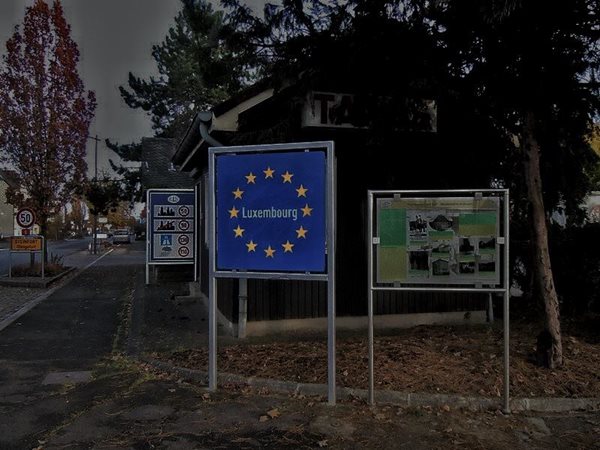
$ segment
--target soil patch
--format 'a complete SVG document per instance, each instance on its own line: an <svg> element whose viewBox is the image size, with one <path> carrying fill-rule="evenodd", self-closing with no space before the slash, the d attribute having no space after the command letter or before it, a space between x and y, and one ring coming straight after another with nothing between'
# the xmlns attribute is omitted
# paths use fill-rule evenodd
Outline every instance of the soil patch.
<svg viewBox="0 0 600 450"><path fill-rule="evenodd" d="M392 335L380 335L375 337L375 389L414 392L455 394L470 396L501 397L503 382L503 338L501 324L490 326L450 327L446 326L423 326L399 331ZM534 357L537 333L542 329L537 325L519 323L511 327L511 397L562 397L573 398L600 397L600 345L596 339L589 340L575 327L568 327L563 331L564 365L561 369L551 370L537 365ZM324 337L302 338L298 340L270 337L267 343L250 339L246 342L220 346L218 354L218 368L221 373L229 373L250 377L272 378L287 381L311 383L327 383L327 343ZM339 336L337 340L337 382L339 386L366 389L368 385L368 364L367 341L364 331L361 336ZM156 359L167 361L176 366L205 371L208 365L208 353L205 347L151 355Z"/></svg>

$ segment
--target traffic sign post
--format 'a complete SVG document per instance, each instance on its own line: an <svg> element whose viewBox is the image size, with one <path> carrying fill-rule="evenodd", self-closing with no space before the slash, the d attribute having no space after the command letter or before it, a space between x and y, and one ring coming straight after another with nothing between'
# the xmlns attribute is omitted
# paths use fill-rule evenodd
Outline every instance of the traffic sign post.
<svg viewBox="0 0 600 450"><path fill-rule="evenodd" d="M23 207L18 210L16 214L16 218L17 224L21 227L26 229L30 228L34 225L36 217L34 212L31 208Z"/></svg>
<svg viewBox="0 0 600 450"><path fill-rule="evenodd" d="M229 147L209 147L209 213L208 217L209 273L209 390L217 390L217 318L217 278L284 280L315 280L327 282L328 364L328 403L336 404L335 361L335 162L333 141ZM248 294L240 288L240 297Z"/></svg>
<svg viewBox="0 0 600 450"><path fill-rule="evenodd" d="M196 200L194 190L184 189L148 189L147 194L147 206L148 216L147 225L146 284L150 284L150 265L195 264L195 250L196 246L195 233L195 212L194 207Z"/></svg>

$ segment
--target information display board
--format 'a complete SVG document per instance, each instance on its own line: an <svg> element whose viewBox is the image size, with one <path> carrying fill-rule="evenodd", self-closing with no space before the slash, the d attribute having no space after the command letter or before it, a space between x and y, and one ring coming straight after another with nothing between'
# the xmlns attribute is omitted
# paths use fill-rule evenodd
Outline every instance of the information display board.
<svg viewBox="0 0 600 450"><path fill-rule="evenodd" d="M149 189L147 195L148 238L147 260L148 264L166 264L170 263L189 264L194 263L195 201L195 195L193 190L160 189Z"/></svg>
<svg viewBox="0 0 600 450"><path fill-rule="evenodd" d="M507 189L465 190L440 191L426 190L407 191L403 190L368 191L368 299L369 373L368 400L371 405L375 403L374 360L374 295L375 291L418 292L488 293L490 308L493 294L503 294L503 323L504 412L510 412L509 352L509 329L510 271L509 244L510 240L509 193Z"/></svg>
<svg viewBox="0 0 600 450"><path fill-rule="evenodd" d="M498 285L500 281L499 257L500 205L498 197L470 197L412 198L399 197L376 199L376 219L379 242L376 254L377 266L376 283L468 285L482 284L489 285Z"/></svg>

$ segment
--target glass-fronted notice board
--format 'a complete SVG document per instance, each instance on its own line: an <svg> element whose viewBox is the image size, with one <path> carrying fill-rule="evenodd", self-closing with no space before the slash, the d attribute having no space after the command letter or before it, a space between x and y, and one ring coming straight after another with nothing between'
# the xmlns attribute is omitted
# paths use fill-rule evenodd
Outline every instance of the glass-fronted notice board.
<svg viewBox="0 0 600 450"><path fill-rule="evenodd" d="M470 197L422 198L378 198L376 206L377 235L379 239L376 252L377 265L376 276L377 283L471 285L496 285L500 283L499 238L500 223L499 197Z"/></svg>

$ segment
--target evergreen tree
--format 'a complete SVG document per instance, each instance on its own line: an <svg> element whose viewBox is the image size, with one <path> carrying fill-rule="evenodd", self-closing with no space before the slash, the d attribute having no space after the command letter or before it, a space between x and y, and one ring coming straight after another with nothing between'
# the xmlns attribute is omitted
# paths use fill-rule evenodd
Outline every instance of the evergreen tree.
<svg viewBox="0 0 600 450"><path fill-rule="evenodd" d="M211 4L203 0L182 0L182 9L175 18L175 22L162 43L152 47L152 56L156 62L159 76L142 79L129 72L128 86L119 88L122 96L128 106L135 109L140 108L149 113L157 137L179 137L188 127L196 111L207 109L224 100L247 84L252 78L252 57L246 52L232 52L224 40L225 26L223 12L214 10ZM133 143L125 145L108 142L106 144L126 162L139 161L141 157L141 143ZM131 193L135 192L135 200L140 200L140 171L113 164L113 168L123 177Z"/></svg>

